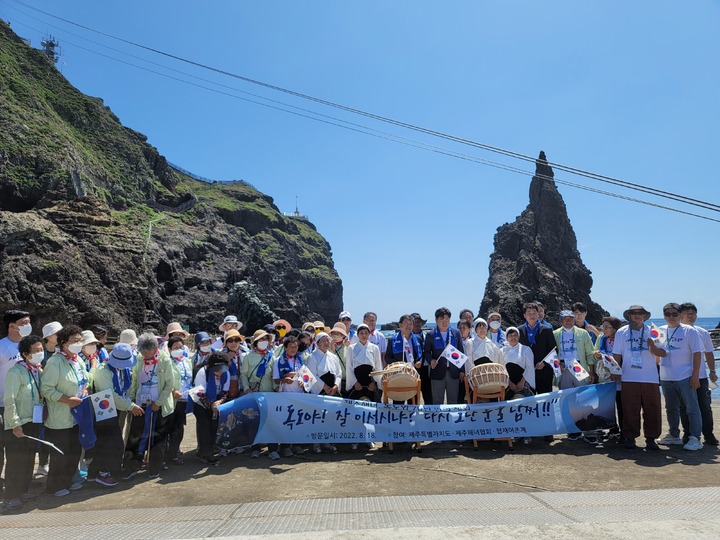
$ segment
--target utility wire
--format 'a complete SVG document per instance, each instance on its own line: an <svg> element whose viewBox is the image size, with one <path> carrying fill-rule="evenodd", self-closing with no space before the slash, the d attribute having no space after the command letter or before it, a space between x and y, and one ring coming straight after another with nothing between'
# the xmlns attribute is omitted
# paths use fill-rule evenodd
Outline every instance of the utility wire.
<svg viewBox="0 0 720 540"><path fill-rule="evenodd" d="M280 92L383 122L477 148L522 160L535 163L534 157L422 127L347 106L253 79L179 56L100 31L42 10L19 0L10 0L14 2L53 18L98 34L181 62ZM655 195L720 213L720 205L609 176L596 173L554 162L547 161L549 165L556 169L582 176L602 182Z"/></svg>
<svg viewBox="0 0 720 540"><path fill-rule="evenodd" d="M64 42L78 48L98 55L163 77L206 90L266 107L353 131L413 147L430 151L452 157L482 164L499 169L527 176L533 176L532 172L515 167L421 142L385 132L313 111L247 92L162 65L105 45L60 28L58 29L90 42L148 63L183 75L238 92L249 95L308 113L303 114L238 96L233 94L198 84L104 54L69 41L63 38ZM539 178L587 191L662 209L686 215L720 223L720 220L671 207L598 189L556 178L534 174ZM15 22L37 32L41 31L21 22ZM317 115L334 121L329 121L314 117L308 114ZM23 14L40 22L45 22L28 14ZM336 122L341 122L349 125L343 125ZM51 25L54 29L58 27Z"/></svg>

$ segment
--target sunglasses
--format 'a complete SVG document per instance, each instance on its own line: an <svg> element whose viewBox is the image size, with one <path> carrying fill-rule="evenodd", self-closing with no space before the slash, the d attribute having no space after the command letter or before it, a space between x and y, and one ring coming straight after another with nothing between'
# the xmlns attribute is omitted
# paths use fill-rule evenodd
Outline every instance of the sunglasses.
<svg viewBox="0 0 720 540"><path fill-rule="evenodd" d="M283 325L280 325L273 327L277 330L285 330L286 328L287 327Z"/></svg>
<svg viewBox="0 0 720 540"><path fill-rule="evenodd" d="M627 312L631 315L645 315L645 312L643 311L639 311L636 310L632 311Z"/></svg>
<svg viewBox="0 0 720 540"><path fill-rule="evenodd" d="M342 317L341 322L351 321L351 319L349 318L343 318Z"/></svg>
<svg viewBox="0 0 720 540"><path fill-rule="evenodd" d="M226 343L240 343L241 341L240 339L236 338L231 338L226 341Z"/></svg>
<svg viewBox="0 0 720 540"><path fill-rule="evenodd" d="M679 312L664 312L664 316L673 317L677 317L679 316Z"/></svg>

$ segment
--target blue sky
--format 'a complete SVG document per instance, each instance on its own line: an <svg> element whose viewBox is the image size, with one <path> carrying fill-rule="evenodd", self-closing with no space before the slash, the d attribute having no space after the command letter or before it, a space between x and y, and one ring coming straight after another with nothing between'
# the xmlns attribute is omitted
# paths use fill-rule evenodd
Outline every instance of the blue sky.
<svg viewBox="0 0 720 540"><path fill-rule="evenodd" d="M550 160L718 203L716 149L718 140L720 79L717 68L719 3L650 1L564 2L285 1L245 2L138 1L112 2L26 0L33 6L89 27L227 71L395 119L534 156L543 149ZM103 98L125 125L144 133L166 158L197 174L219 180L244 179L273 197L282 211L293 211L295 200L331 244L336 267L343 281L345 306L359 319L363 311L376 310L381 321L397 319L403 312L420 311L427 319L442 304L457 314L464 306L476 310L482 300L496 227L513 220L527 206L529 177L364 135L174 81L92 53L88 49L159 71L164 69L107 49L103 45L218 83L393 134L533 171L533 165L369 120L176 62L64 23L7 0L0 0L0 16L37 47L44 33L52 33L63 44L62 73L83 92ZM720 315L720 297L717 293L717 240L720 224L561 186L583 260L593 273L592 298L616 315L632 303L641 303L658 315L666 301L695 301L702 315ZM608 186L557 171L555 177L692 211L681 204ZM716 219L720 214L699 211Z"/></svg>

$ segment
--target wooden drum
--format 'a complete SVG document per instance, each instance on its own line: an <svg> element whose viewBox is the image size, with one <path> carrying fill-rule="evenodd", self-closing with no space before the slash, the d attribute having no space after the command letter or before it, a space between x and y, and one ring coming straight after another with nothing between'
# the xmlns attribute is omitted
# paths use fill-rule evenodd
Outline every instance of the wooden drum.
<svg viewBox="0 0 720 540"><path fill-rule="evenodd" d="M397 362L387 366L383 372L382 381L387 400L404 401L411 399L417 395L418 382L420 378L419 374L413 366L405 362Z"/></svg>
<svg viewBox="0 0 720 540"><path fill-rule="evenodd" d="M504 365L495 363L489 363L487 364L481 364L473 367L468 377L471 389L478 394L496 394L509 385L509 375Z"/></svg>

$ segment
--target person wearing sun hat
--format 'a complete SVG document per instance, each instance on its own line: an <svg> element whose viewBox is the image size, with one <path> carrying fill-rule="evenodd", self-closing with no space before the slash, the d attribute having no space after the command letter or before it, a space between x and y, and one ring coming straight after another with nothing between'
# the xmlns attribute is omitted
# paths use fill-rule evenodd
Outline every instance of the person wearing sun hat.
<svg viewBox="0 0 720 540"><path fill-rule="evenodd" d="M338 358L341 366L342 378L340 386L341 394L344 398L347 394L345 388L345 383L347 376L347 353L348 349L347 334L345 330L345 325L341 322L337 322L333 327L329 333L331 340L331 350Z"/></svg>
<svg viewBox="0 0 720 540"><path fill-rule="evenodd" d="M242 364L240 374L243 388L246 394L256 392L274 392L273 376L274 360L271 344L272 336L261 328L253 334L251 342L252 350L246 355ZM268 444L268 457L273 460L279 460L278 443ZM259 458L262 444L256 444L252 446L251 458Z"/></svg>
<svg viewBox="0 0 720 540"><path fill-rule="evenodd" d="M247 354L244 347L245 338L236 329L230 329L225 334L223 340L223 346L220 352L224 353L229 362L228 377L229 375L229 388L227 397L228 401L237 398L243 391L240 375L241 366L243 365L244 359ZM195 368L197 371L198 367L196 364Z"/></svg>
<svg viewBox="0 0 720 540"><path fill-rule="evenodd" d="M88 370L92 372L97 367L99 362L98 349L99 340L95 336L91 330L84 330L81 334L83 341L83 347L79 355L84 361Z"/></svg>
<svg viewBox="0 0 720 540"><path fill-rule="evenodd" d="M243 328L243 323L238 320L237 316L233 315L227 315L224 319L222 323L218 326L218 329L221 333L220 337L217 339L213 345L213 349L219 350L223 347L224 337L225 333L230 330L235 330L239 332Z"/></svg>
<svg viewBox="0 0 720 540"><path fill-rule="evenodd" d="M348 345L357 342L357 337L356 330L352 328L352 317L349 311L342 311L338 317L339 322L343 323L348 337Z"/></svg>
<svg viewBox="0 0 720 540"><path fill-rule="evenodd" d="M292 329L292 327L289 322L283 319L278 319L280 320L275 321L272 326L277 337L276 346L281 345L284 338Z"/></svg>
<svg viewBox="0 0 720 540"><path fill-rule="evenodd" d="M42 363L42 367L44 367L50 357L56 352L57 340L57 332L62 329L62 324L56 321L53 321L43 326L42 330L42 334L45 352L45 357Z"/></svg>
<svg viewBox="0 0 720 540"><path fill-rule="evenodd" d="M123 343L118 343L113 348L108 357L108 361L98 366L95 372L93 381L95 392L112 391L114 404L118 412L126 412L134 416L140 416L144 415L144 410L130 399L129 394L131 383L131 370L137 360L130 345ZM97 438L94 455L88 471L88 478L102 485L109 487L117 486L117 480L120 476L124 449L124 443L122 429L117 417L113 417L103 420L96 419L95 426Z"/></svg>
<svg viewBox="0 0 720 540"><path fill-rule="evenodd" d="M615 359L622 367L622 373L620 377L622 384L621 400L623 413L622 426L625 447L629 449L637 449L635 440L641 433L641 412L642 414L642 430L646 440L646 449L655 451L659 449L655 440L661 435L662 425L662 416L659 375L656 357L665 357L666 351L656 346L650 335L651 327L646 322L652 314L640 305L632 305L622 315L629 323L616 332L612 351Z"/></svg>

